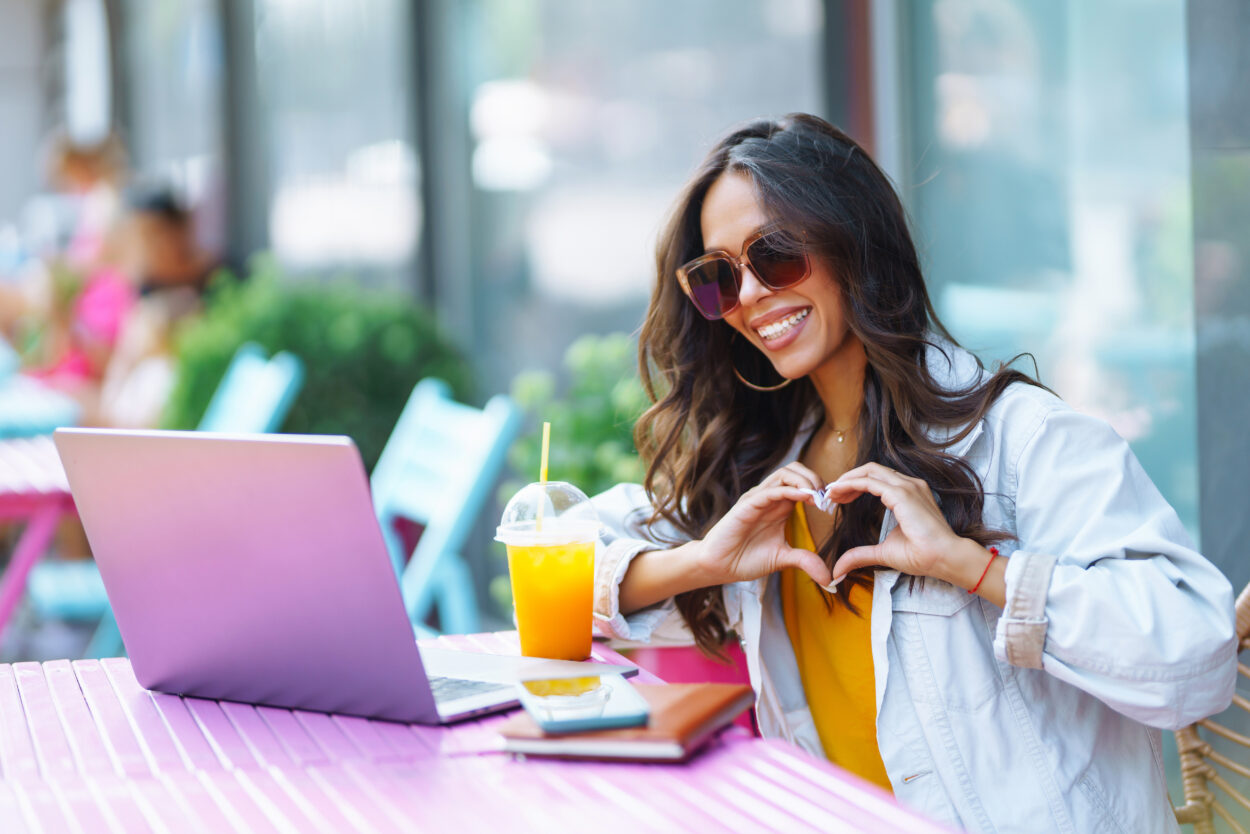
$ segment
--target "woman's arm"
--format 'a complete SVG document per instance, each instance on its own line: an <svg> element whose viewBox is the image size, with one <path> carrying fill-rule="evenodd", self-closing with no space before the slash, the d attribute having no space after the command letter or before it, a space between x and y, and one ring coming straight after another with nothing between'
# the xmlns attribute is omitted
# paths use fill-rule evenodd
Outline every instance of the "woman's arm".
<svg viewBox="0 0 1250 834"><path fill-rule="evenodd" d="M619 607L622 614L629 614L656 604L685 592L722 583L715 582L715 577L705 574L701 566L699 553L703 541L692 541L673 549L644 551L634 557L619 587Z"/></svg>
<svg viewBox="0 0 1250 834"><path fill-rule="evenodd" d="M594 612L599 625L619 639L641 642L659 641L685 644L693 641L671 601L642 610L630 609L628 618L620 605L620 589L633 562L649 552L667 550L681 540L679 532L663 522L651 523L653 509L643 488L637 484L620 484L607 491L594 496L592 502L604 527L595 557Z"/></svg>
<svg viewBox="0 0 1250 834"><path fill-rule="evenodd" d="M852 570L878 565L891 567L909 575L933 577L976 593L999 607L1004 607L1006 590L1004 579L1007 559L969 539L958 536L945 520L927 483L921 479L907 476L877 463L868 463L847 472L827 487L826 494L835 503L847 503L867 493L877 496L899 524L880 543L848 549L835 564L834 580L839 581Z"/></svg>
<svg viewBox="0 0 1250 834"><path fill-rule="evenodd" d="M1063 407L1052 410L1020 453L1015 464L1017 534L1023 548L1010 557L1005 575L1006 605L995 639L996 654L1016 666L1038 667L1086 691L1126 715L1151 726L1174 729L1226 708L1236 681L1236 650L1232 589L1221 571L1195 551L1178 517L1150 481L1126 443L1106 423Z"/></svg>
<svg viewBox="0 0 1250 834"><path fill-rule="evenodd" d="M791 547L785 537L785 524L796 502L814 500L804 490L820 487L816 474L795 462L771 474L759 486L747 491L704 538L666 549L611 542L599 583L617 585L601 589L600 597L606 604L605 616L637 612L689 590L757 579L792 565L806 571L818 584L828 585L832 579L829 569L814 552ZM628 525L608 522L609 534ZM634 526L633 535L641 535L645 532ZM616 566L628 559L623 572Z"/></svg>
<svg viewBox="0 0 1250 834"><path fill-rule="evenodd" d="M995 655L1012 665L1043 670L1084 690L1126 715L1150 726L1177 728L1227 707L1236 678L1232 590L1221 572L1194 550L1176 514L1146 475L1128 446L1105 422L1062 406L1021 399L1014 419L1036 428L1029 437L997 451L1010 457L1000 483L1015 486L1016 537L1022 546L1008 557L997 556L950 531L925 483L872 463L848 472L827 491L831 498L844 503L867 493L877 495L899 523L881 544L850 549L836 564L838 577L859 566L885 565L913 575L931 576L971 590L982 570L989 569L977 592L1003 609L994 640Z"/></svg>

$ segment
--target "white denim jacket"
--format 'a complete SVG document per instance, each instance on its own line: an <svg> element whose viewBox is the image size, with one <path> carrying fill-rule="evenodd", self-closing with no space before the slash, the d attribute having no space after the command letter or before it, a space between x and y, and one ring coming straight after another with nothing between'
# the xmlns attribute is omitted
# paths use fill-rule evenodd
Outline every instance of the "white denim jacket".
<svg viewBox="0 0 1250 834"><path fill-rule="evenodd" d="M1016 383L1008 388L967 436L948 449L972 465L985 487L984 523L1014 536L999 549L1008 556L1006 610L932 577L913 584L894 570L877 570L870 617L879 749L897 799L938 821L977 832L1177 832L1166 789L1158 728L1175 729L1227 707L1235 685L1236 659L1232 589L1222 573L1195 551L1179 519L1148 478L1125 442L1104 422L1075 412L1043 389ZM729 625L742 638L762 732L824 755L806 702L820 693L805 693L782 616L778 576L723 586ZM594 498L608 531L597 557L596 615L616 637L629 641L690 643L691 637L672 601L623 617L618 606L618 588L634 555L682 539L672 528L646 527L651 508L641 486L624 484ZM978 372L972 355L946 344L928 351L930 370L951 389ZM812 429L809 425L789 452L793 460ZM894 526L887 512L881 536Z"/></svg>

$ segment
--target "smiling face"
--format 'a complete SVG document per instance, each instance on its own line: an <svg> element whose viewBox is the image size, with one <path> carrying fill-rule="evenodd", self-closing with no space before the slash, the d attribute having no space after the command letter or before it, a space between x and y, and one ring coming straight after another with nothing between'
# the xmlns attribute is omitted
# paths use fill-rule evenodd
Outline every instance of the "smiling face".
<svg viewBox="0 0 1250 834"><path fill-rule="evenodd" d="M844 358L862 354L858 339L849 330L843 311L841 295L831 269L820 258L811 257L811 275L796 286L780 291L771 290L759 282L749 267L743 266L739 306L723 319L767 356L781 376L794 379L835 368ZM705 196L701 213L702 234L705 251L722 250L741 257L742 243L772 223L762 206L751 178L743 173L727 171L714 182Z"/></svg>

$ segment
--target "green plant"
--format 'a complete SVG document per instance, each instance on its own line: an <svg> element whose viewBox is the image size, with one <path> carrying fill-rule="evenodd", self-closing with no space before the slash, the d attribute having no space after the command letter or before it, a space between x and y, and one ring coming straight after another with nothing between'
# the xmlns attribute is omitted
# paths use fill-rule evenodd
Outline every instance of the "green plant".
<svg viewBox="0 0 1250 834"><path fill-rule="evenodd" d="M550 371L528 371L517 376L512 386L512 397L534 422L513 445L509 455L511 474L499 490L501 505L525 484L538 479L541 454L541 422L548 421L552 424L549 457L549 479L570 482L592 496L618 483L641 482L645 471L633 445L632 430L648 402L637 375L635 341L625 333L582 336L571 344L563 357L569 380L564 396L556 396L556 378ZM505 613L512 609L508 576L497 576L490 586L491 597Z"/></svg>
<svg viewBox="0 0 1250 834"><path fill-rule="evenodd" d="M552 425L549 455L549 478L571 482L591 496L621 482L640 482L644 473L632 440L633 425L646 406L646 398L636 374L634 342L627 334L583 335L571 344L563 357L569 380L565 395L557 398L555 376L547 371L531 371L519 375L512 385L512 397L533 418L535 427L548 420ZM515 479L503 488L506 496L525 483L537 479L541 455L541 431L536 429L524 433L514 444L508 459Z"/></svg>
<svg viewBox="0 0 1250 834"><path fill-rule="evenodd" d="M375 462L416 381L428 375L446 379L460 400L468 393L470 367L438 331L430 315L406 296L391 292L367 291L345 279L329 283L284 281L274 259L262 256L252 259L250 276L244 282L225 271L216 277L207 295L204 314L179 332L176 341L177 381L162 421L169 428L192 428L198 423L235 350L246 341L254 341L271 353L286 349L305 362L305 382L282 429L292 433L347 434L354 439L368 468Z"/></svg>

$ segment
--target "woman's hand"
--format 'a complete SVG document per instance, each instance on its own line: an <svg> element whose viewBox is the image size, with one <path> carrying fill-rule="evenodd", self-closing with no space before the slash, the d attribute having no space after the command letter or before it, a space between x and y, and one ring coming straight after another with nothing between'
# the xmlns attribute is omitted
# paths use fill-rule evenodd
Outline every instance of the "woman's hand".
<svg viewBox="0 0 1250 834"><path fill-rule="evenodd" d="M921 479L907 476L877 463L868 463L847 472L826 488L826 496L835 503L846 504L867 493L877 496L893 514L898 525L880 544L856 547L845 552L835 563L834 576L836 582L856 568L881 565L915 576L930 576L968 589L975 584L990 553L974 541L958 536L944 518L927 483Z"/></svg>
<svg viewBox="0 0 1250 834"><path fill-rule="evenodd" d="M791 547L785 537L786 523L796 502L812 503L814 498L802 490L819 490L823 486L815 472L796 462L775 471L757 486L747 491L701 541L697 562L711 585L756 579L787 567L799 567L821 586L828 585L832 579L830 571L819 556L810 550Z"/></svg>

